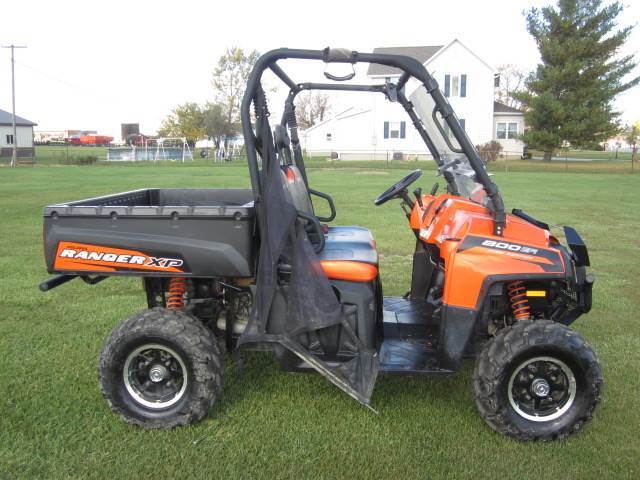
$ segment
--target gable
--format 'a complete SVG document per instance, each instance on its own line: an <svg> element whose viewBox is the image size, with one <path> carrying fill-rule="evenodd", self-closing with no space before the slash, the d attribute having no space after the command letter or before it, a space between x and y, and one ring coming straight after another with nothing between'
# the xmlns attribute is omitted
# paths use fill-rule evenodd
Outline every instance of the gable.
<svg viewBox="0 0 640 480"><path fill-rule="evenodd" d="M398 47L386 47L374 48L373 54L392 54L409 56L416 59L424 64L440 50L444 47L441 45L436 46L420 46ZM401 71L399 69L385 65L375 64L370 64L367 71L367 76L393 76L400 75Z"/></svg>

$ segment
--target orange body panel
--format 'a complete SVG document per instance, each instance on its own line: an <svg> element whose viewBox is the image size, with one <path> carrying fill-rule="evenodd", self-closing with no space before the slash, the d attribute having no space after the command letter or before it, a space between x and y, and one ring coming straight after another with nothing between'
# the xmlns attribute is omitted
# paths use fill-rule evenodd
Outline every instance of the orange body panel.
<svg viewBox="0 0 640 480"><path fill-rule="evenodd" d="M508 215L503 237L493 235L493 222L491 214L486 207L463 198L446 194L434 197L429 195L422 196L423 206L415 204L409 219L411 228L417 231L421 240L438 247L445 266L445 277L443 301L446 305L477 309L481 300L481 289L488 276L503 275L515 276L519 275L560 276L566 271L561 251L553 247L554 241L549 232L513 215Z"/></svg>
<svg viewBox="0 0 640 480"><path fill-rule="evenodd" d="M328 278L336 280L340 280L356 282L369 282L374 280L378 274L378 268L374 265L352 261L330 261L326 260L320 262L323 269Z"/></svg>

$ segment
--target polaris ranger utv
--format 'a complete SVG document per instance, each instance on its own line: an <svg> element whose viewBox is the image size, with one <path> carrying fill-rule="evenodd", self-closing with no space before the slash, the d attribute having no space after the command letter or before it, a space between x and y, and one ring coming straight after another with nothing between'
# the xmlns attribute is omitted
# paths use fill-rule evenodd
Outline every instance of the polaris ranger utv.
<svg viewBox="0 0 640 480"><path fill-rule="evenodd" d="M285 371L316 371L368 408L377 374L438 375L455 373L464 357L477 357L472 385L479 414L496 431L523 440L551 440L573 434L590 419L601 398L602 370L592 348L568 325L590 310L593 279L586 271L589 260L586 246L574 228L564 227L565 245L551 233L549 225L515 209L507 215L500 192L433 77L412 57L329 49L323 51L279 49L260 56L249 78L240 109L252 189L146 189L44 207L44 239L47 270L58 275L40 284L43 292L78 277L91 285L115 275L142 277L149 308L128 318L111 332L100 355L99 375L102 391L112 410L133 424L149 428L164 428L193 423L204 417L221 393L223 373L222 345L240 361L241 349L274 352ZM410 288L404 297L384 297L379 275L379 255L373 236L365 227L327 225L337 216L332 196L312 189L306 172L297 127L294 99L302 90L371 91L403 106L446 182L446 191L408 189L422 174L416 169L375 198L375 206L398 199L416 239ZM340 77L325 71L329 83L295 83L277 63L285 59L347 64L376 63L399 69L398 81L372 85L346 84L356 73ZM272 131L262 77L268 69L290 89L280 123ZM314 202L325 201L331 214L325 217L315 214Z"/></svg>

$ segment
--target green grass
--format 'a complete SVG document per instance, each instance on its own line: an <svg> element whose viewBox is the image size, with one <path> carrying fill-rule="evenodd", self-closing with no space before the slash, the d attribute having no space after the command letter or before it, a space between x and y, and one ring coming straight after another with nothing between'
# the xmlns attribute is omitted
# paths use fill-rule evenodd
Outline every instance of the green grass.
<svg viewBox="0 0 640 480"><path fill-rule="evenodd" d="M573 224L588 242L595 277L594 309L574 325L593 345L604 365L606 386L604 400L593 422L576 438L553 444L521 444L490 431L475 412L470 388L471 362L452 378L380 377L371 402L381 415L373 415L319 376L281 373L272 357L245 353L246 371L241 376L229 361L223 395L204 421L194 426L167 431L146 431L128 426L108 410L97 386L96 363L103 339L123 318L146 306L139 279L110 279L94 287L75 281L43 295L36 286L46 276L41 246L43 205L141 187L248 187L246 165L186 168L131 166L124 168L77 167L0 169L0 360L0 478L439 478L638 478L640 471L639 419L640 403L640 318L640 254L640 177L628 175L498 172L495 178L509 207L518 207L552 224ZM412 247L415 241L397 204L373 207L373 198L415 165L396 163L398 171L357 167L334 169L311 168L310 177L314 187L334 195L338 211L337 224L367 225L375 234L381 254L381 270L386 294L403 294L409 286ZM430 171L418 182L425 190L435 181Z"/></svg>
<svg viewBox="0 0 640 480"><path fill-rule="evenodd" d="M586 162L573 161L565 162L560 161L546 162L539 160L522 160L518 158L501 158L489 166L490 170L496 172L543 172L592 173L631 173L630 153L619 153L619 160L611 160L610 152L580 151L576 150L569 153L572 158L594 158L598 160ZM145 162L107 162L107 147L51 146L37 146L35 160L38 166L57 166L76 163L79 159L91 156L98 157L94 167L118 167L129 166L153 168L177 166L203 167L214 164L213 158L200 159L200 149L193 149L194 160L183 164L177 161ZM375 160L347 161L330 161L325 157L312 157L305 160L309 168L336 169L374 169L378 170L409 169L419 168L425 170L435 170L435 164L431 161L393 161ZM243 165L247 162L242 156L231 163ZM640 171L640 165L635 164L635 172ZM541 152L533 151L534 155L542 155ZM8 163L9 159L3 159L2 164Z"/></svg>
<svg viewBox="0 0 640 480"><path fill-rule="evenodd" d="M587 159L606 160L610 161L614 160L623 161L631 161L631 152L625 152L619 151L616 158L615 150L613 151L608 150L604 151L590 150L566 150L562 149L555 152L555 156L563 158L566 157L577 159ZM543 157L544 152L540 150L531 150L532 155L538 157Z"/></svg>
<svg viewBox="0 0 640 480"><path fill-rule="evenodd" d="M107 147L89 147L75 146L53 145L51 146L36 146L36 163L43 165L58 165L68 163L81 158L85 158L89 156L93 156L97 157L98 161L104 161L107 157Z"/></svg>

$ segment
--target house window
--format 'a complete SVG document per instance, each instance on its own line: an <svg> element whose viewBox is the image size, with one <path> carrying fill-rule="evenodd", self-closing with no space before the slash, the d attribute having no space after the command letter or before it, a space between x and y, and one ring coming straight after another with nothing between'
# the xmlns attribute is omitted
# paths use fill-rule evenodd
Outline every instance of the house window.
<svg viewBox="0 0 640 480"><path fill-rule="evenodd" d="M384 121L384 133L383 137L387 140L389 138L402 139L406 138L406 121L396 122L392 122Z"/></svg>
<svg viewBox="0 0 640 480"><path fill-rule="evenodd" d="M7 145L13 145L14 141L14 138L12 134L7 134L6 137L6 141Z"/></svg>
<svg viewBox="0 0 640 480"><path fill-rule="evenodd" d="M326 141L328 142L332 141L332 135L331 133L327 133L326 136Z"/></svg>
<svg viewBox="0 0 640 480"><path fill-rule="evenodd" d="M466 97L467 85L467 74L455 75L446 74L444 84L444 93L445 97Z"/></svg>
<svg viewBox="0 0 640 480"><path fill-rule="evenodd" d="M514 122L510 123L497 123L496 128L496 139L516 139L518 136L518 123Z"/></svg>

